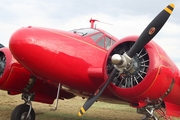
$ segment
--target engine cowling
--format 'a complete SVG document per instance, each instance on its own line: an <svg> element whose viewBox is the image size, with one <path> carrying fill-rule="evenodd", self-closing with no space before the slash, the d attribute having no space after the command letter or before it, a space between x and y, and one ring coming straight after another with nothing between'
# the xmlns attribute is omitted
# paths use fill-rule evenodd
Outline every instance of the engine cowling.
<svg viewBox="0 0 180 120"><path fill-rule="evenodd" d="M8 90L12 91L16 90L18 92L22 92L23 89L26 85L29 79L30 73L26 70L15 60L11 54L10 50L7 48L1 48L0 53L0 60L1 58L0 63L0 89L10 91ZM13 79L15 80L12 80Z"/></svg>
<svg viewBox="0 0 180 120"><path fill-rule="evenodd" d="M114 94L120 98L130 102L133 103L137 103L149 101L163 100L164 99L169 100L172 102L176 102L178 101L173 101L166 97L170 94L174 94L172 89L178 89L180 88L175 85L179 84L178 79L179 81L179 76L177 67L175 65L163 50L153 41L148 43L145 47L138 52L136 54L133 58L133 72L131 71L127 71L123 73L121 73L117 72L117 76L113 79L108 87ZM137 39L139 37L135 36L129 36L131 37L127 37L120 40L113 46L111 48L108 52L104 65L104 75L106 80L114 68L114 65L111 63L111 59L112 55L117 54L121 54L121 55L129 50ZM179 94L178 98L180 98ZM139 105L141 104L136 104ZM177 95L176 98L177 99Z"/></svg>

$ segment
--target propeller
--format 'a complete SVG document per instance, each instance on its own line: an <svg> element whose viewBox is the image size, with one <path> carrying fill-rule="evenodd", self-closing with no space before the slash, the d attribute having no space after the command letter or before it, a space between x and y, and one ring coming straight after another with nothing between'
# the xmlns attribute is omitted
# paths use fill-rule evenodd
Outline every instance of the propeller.
<svg viewBox="0 0 180 120"><path fill-rule="evenodd" d="M138 39L137 41L129 51L127 54L128 56L132 58L135 54L137 52L145 46L159 31L163 26L171 14L174 8L174 4L171 4L169 5L156 16L152 21L145 29L141 34Z"/></svg>
<svg viewBox="0 0 180 120"><path fill-rule="evenodd" d="M78 111L78 116L82 116L82 114L84 114L98 98L103 92L105 89L113 79L116 76L117 72L123 73L124 71L124 70L132 72L133 71L132 60L133 56L147 44L159 31L165 23L171 14L174 8L174 4L171 4L169 5L157 15L145 29L141 34L138 39L127 53L128 54L124 53L123 55L115 54L112 56L111 60L115 67L109 76L107 81L103 82L99 87L97 91L87 99L87 100L84 104L82 108L81 106L79 113Z"/></svg>
<svg viewBox="0 0 180 120"><path fill-rule="evenodd" d="M0 78L3 73L5 67L6 61L5 55L4 54L0 54Z"/></svg>
<svg viewBox="0 0 180 120"><path fill-rule="evenodd" d="M1 44L0 43L0 48L3 48L5 46Z"/></svg>
<svg viewBox="0 0 180 120"><path fill-rule="evenodd" d="M4 69L5 63L5 59L4 61L5 57L4 54L2 57L0 54L0 75L1 75ZM0 44L0 48L6 47L4 45Z"/></svg>

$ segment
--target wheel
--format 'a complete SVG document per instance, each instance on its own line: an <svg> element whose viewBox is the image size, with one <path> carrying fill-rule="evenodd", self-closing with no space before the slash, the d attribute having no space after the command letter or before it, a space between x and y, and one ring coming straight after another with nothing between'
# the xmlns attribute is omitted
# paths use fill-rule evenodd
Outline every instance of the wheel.
<svg viewBox="0 0 180 120"><path fill-rule="evenodd" d="M27 117L29 110L30 106L25 104L22 104L18 106L12 111L11 118L11 120L35 120L35 113L33 109L34 108L32 108L28 119L25 118Z"/></svg>

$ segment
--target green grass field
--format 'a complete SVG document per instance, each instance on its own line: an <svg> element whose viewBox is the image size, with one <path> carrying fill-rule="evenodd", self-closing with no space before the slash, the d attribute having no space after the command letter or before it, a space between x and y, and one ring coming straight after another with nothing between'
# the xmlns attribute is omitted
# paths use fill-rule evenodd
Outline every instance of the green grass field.
<svg viewBox="0 0 180 120"><path fill-rule="evenodd" d="M77 115L78 112L80 107L82 106L85 101L86 100L79 97L77 97L70 100L63 100L65 101L60 100L59 103L58 109L55 111L49 110L52 109L54 105L51 105L33 102L33 107L36 113L36 120L141 120L143 116L143 115L138 114L136 113L136 109L129 107L131 106L123 105L111 104L100 102L96 102L83 116L79 117ZM0 110L0 120L10 120L11 113L12 111L15 107L23 102L20 95L14 96L10 96L5 94L7 93L1 91L0 94L0 105L1 103ZM173 120L179 120L174 118ZM161 119L159 120L164 120L162 119Z"/></svg>

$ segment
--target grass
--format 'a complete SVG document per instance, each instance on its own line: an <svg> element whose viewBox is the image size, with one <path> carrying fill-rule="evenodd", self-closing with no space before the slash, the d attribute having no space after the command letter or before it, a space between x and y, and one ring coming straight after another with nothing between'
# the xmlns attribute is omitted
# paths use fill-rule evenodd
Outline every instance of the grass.
<svg viewBox="0 0 180 120"><path fill-rule="evenodd" d="M44 119L51 120L115 120L119 119L128 120L138 120L143 117L141 116L143 115L136 114L136 113L135 109L129 109L128 106L120 105L114 105L110 106L109 104L105 103L97 103L93 105L83 116L79 117L77 116L78 108L81 106L76 105L68 104L62 108L60 106L58 110L54 112L53 111L47 112L42 113L44 114L37 115L37 119L40 120L46 120ZM119 109L117 109L117 107L122 107ZM131 115L131 116L129 115L130 113ZM38 111L41 112L43 111Z"/></svg>
<svg viewBox="0 0 180 120"><path fill-rule="evenodd" d="M83 116L79 117L77 115L78 112L80 107L82 106L85 101L86 100L79 98L81 97L76 97L75 99L69 100L59 101L59 105L57 110L55 111L53 111L49 110L53 108L53 105L49 105L40 103L33 102L33 107L36 113L36 120L139 120L144 116L136 113L136 109L130 107L126 105L109 104L107 103L100 102L96 102ZM19 95L15 96L9 96L4 92L0 92L0 120L9 120L12 110L18 105L23 103L23 101L19 99L21 98ZM179 120L174 118L173 120ZM159 119L162 120L164 119Z"/></svg>

